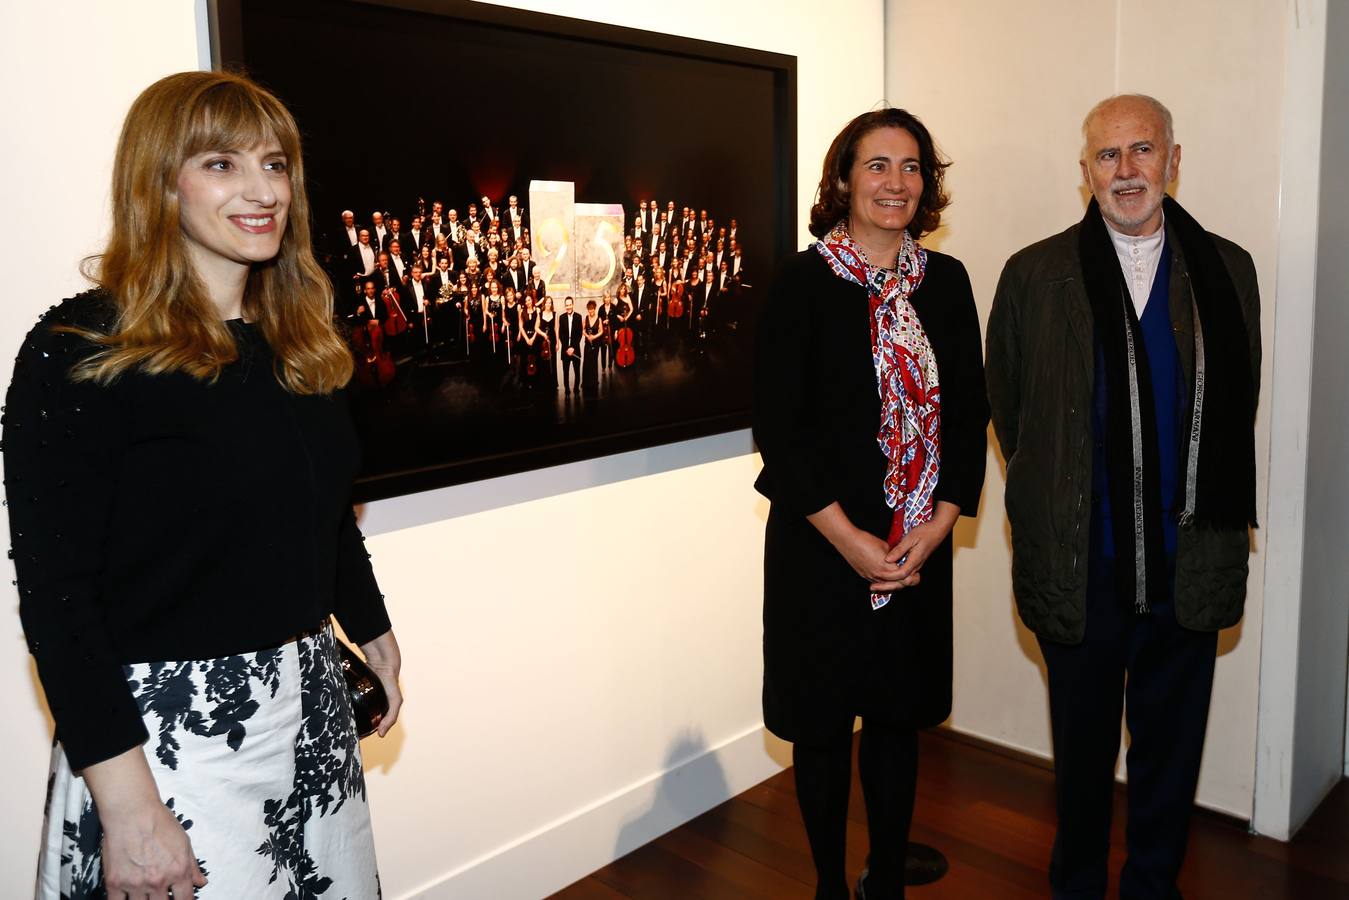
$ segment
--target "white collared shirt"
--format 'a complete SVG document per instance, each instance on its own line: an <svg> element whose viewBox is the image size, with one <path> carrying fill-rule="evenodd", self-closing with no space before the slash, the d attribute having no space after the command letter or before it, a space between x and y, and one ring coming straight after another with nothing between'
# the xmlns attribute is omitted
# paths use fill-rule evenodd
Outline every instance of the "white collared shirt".
<svg viewBox="0 0 1349 900"><path fill-rule="evenodd" d="M1164 241L1165 225L1164 220L1152 235L1134 237L1117 231L1106 221L1107 230L1115 247L1137 316L1142 318L1159 265Z"/></svg>

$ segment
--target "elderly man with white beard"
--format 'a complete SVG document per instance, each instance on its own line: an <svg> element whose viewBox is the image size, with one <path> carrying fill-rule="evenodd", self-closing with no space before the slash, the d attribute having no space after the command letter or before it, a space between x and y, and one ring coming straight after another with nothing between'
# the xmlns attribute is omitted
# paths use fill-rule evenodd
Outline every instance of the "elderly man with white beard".
<svg viewBox="0 0 1349 900"><path fill-rule="evenodd" d="M1254 419L1260 372L1259 298L1254 264L1246 251L1203 227L1165 191L1178 175L1181 156L1168 110L1151 96L1121 95L1098 103L1083 121L1082 177L1094 196L1081 223L1016 253L1004 267L988 323L986 373L993 425L1007 462L1005 503L1012 533L1012 581L1020 617L1037 636L1046 662L1055 760L1058 826L1049 873L1054 898L1105 898L1111 809L1122 712L1129 728L1127 858L1119 880L1122 900L1175 900L1200 765L1214 672L1218 631L1240 621L1245 597L1250 527L1255 525Z"/></svg>

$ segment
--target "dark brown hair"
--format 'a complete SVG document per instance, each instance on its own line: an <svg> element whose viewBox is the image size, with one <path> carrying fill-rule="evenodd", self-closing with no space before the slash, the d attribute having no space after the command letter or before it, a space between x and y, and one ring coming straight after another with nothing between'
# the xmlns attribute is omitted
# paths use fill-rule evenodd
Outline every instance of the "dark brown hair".
<svg viewBox="0 0 1349 900"><path fill-rule="evenodd" d="M811 208L809 230L815 237L823 237L840 221L848 216L850 209L850 197L847 187L848 177L855 159L857 146L865 135L882 128L893 127L903 129L913 136L919 147L919 165L923 183L923 192L916 212L907 229L915 239L933 231L939 226L941 213L951 201L944 189L944 171L952 164L939 154L930 133L917 117L905 110L891 107L861 114L848 123L832 142L824 160L815 203Z"/></svg>

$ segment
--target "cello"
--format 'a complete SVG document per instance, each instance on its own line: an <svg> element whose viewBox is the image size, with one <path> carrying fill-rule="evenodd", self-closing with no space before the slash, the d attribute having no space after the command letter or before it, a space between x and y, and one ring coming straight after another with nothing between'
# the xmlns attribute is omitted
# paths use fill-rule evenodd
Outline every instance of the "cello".
<svg viewBox="0 0 1349 900"><path fill-rule="evenodd" d="M617 366L624 368L631 366L635 361L635 351L633 345L634 337L632 328L626 324L622 324L614 330L613 339L616 346L614 350L614 361ZM633 305L631 301L620 292L618 299L619 304L625 304L628 317L632 315Z"/></svg>
<svg viewBox="0 0 1349 900"><path fill-rule="evenodd" d="M684 283L675 281L670 289L669 299L667 307L667 320L676 320L682 318L684 314L683 298L684 290Z"/></svg>
<svg viewBox="0 0 1349 900"><path fill-rule="evenodd" d="M627 368L635 363L635 351L633 345L633 332L631 328L625 325L615 331L614 337L617 347L614 358L616 365L622 368Z"/></svg>
<svg viewBox="0 0 1349 900"><path fill-rule="evenodd" d="M355 363L354 378L361 384L367 387L384 387L392 381L395 374L395 364L391 355L383 346L384 333L379 323L372 319L356 325L353 329L350 337Z"/></svg>
<svg viewBox="0 0 1349 900"><path fill-rule="evenodd" d="M385 305L385 317L383 325L384 334L393 337L403 334L409 328L408 321L399 302L399 292L396 287L391 286L384 289L381 295L381 299Z"/></svg>

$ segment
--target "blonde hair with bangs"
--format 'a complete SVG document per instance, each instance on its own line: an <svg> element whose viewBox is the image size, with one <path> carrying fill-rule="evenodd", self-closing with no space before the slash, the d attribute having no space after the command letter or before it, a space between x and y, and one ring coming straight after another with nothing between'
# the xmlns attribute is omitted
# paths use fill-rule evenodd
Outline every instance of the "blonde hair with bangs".
<svg viewBox="0 0 1349 900"><path fill-rule="evenodd" d="M277 257L252 267L244 290L243 309L246 319L258 323L276 357L276 377L294 394L326 394L347 384L353 369L351 354L332 326L333 298L329 281L313 256L299 133L293 117L275 96L242 75L218 72L183 72L163 78L146 89L132 105L121 132L113 168L111 232L103 253L85 260L86 275L112 296L118 313L110 334L81 333L104 348L72 371L74 378L108 384L129 369L155 374L180 371L210 381L239 357L235 342L192 264L181 227L177 180L184 161L202 152L248 150L275 139L285 154L292 198Z"/></svg>

